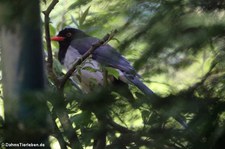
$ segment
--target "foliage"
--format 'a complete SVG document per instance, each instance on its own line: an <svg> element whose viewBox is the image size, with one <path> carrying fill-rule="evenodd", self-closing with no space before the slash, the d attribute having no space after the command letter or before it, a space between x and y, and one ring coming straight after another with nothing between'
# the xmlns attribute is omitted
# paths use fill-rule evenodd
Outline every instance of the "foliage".
<svg viewBox="0 0 225 149"><path fill-rule="evenodd" d="M72 140L81 144L83 148L93 147L97 149L103 148L112 149L138 148L143 149L216 149L225 147L225 73L224 69L225 61L224 31L225 25L224 17L225 13L225 2L220 0L124 0L102 1L98 0L80 0L76 1L60 1L51 12L50 34L54 35L65 26L72 26L83 30L91 35L101 38L107 33L115 29L119 31L114 39L110 41L110 45L114 46L130 61L141 76L143 80L158 96L149 98L145 97L135 86L129 85L129 92L122 85L114 86L109 84L103 88L98 87L92 92L88 94L83 94L77 85L68 80L63 89L63 93L59 91L53 80L49 76L48 83L48 92L46 98L53 122L54 130L52 134L60 144L61 148L74 148ZM58 45L52 42L53 52L53 69L57 76L61 76L66 72L57 59ZM118 79L118 73L110 68L106 68L107 73ZM44 11L52 1L44 0L41 5ZM179 122L182 118L188 125L184 128ZM44 48L47 54L46 40L43 38ZM97 71L87 67L87 71Z"/></svg>
<svg viewBox="0 0 225 149"><path fill-rule="evenodd" d="M203 1L201 0L194 1L184 0L142 0L144 1L127 0L99 1L101 0L90 1L86 0L66 3L62 2L56 5L62 6L63 10L54 9L53 12L51 28L53 34L65 26L73 26L81 29L94 36L101 38L108 32L114 29L120 30L115 39L109 43L125 55L143 77L143 79L159 96L149 100L144 97L137 89L132 86L130 88L135 98L134 101L115 90L111 92L107 89L98 89L94 92L87 95L82 94L68 82L65 87L64 91L66 106L75 130L79 135L79 139L83 147L95 146L96 140L102 140L106 136L106 148L175 148L217 148L224 144L224 88L224 62L223 58L224 54L224 29L225 25L224 16L224 2L220 0L216 2L212 0ZM175 120L178 117L182 117L187 123L188 127L185 128ZM118 77L112 70L108 71ZM57 49L57 45L54 45L53 49ZM54 51L56 56L58 51Z"/></svg>

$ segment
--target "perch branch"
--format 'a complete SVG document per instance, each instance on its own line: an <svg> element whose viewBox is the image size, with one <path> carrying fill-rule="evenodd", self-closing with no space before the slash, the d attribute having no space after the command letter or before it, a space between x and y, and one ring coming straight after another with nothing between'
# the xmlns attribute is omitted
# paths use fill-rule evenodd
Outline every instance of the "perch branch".
<svg viewBox="0 0 225 149"><path fill-rule="evenodd" d="M76 69L77 66L79 65L87 58L99 47L103 45L108 43L113 37L116 34L117 30L115 30L110 33L112 34L107 34L104 38L100 40L96 43L93 44L86 53L83 53L85 54L81 56L67 72L60 80L59 88L62 89L64 86L66 82L70 77Z"/></svg>

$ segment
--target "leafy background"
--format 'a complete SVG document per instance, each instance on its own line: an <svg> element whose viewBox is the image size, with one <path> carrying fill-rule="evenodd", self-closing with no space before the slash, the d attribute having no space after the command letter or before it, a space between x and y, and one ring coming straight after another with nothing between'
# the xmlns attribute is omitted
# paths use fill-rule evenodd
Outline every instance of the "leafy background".
<svg viewBox="0 0 225 149"><path fill-rule="evenodd" d="M109 43L124 55L132 64L141 76L144 82L159 96L156 101L147 101L143 95L134 87L130 86L131 91L135 97L135 102L132 103L117 92L109 93L101 91L88 95L83 95L75 88L71 82L68 81L64 89L65 107L73 126L77 133L80 141L84 148L91 148L94 144L95 139L107 132L106 138L107 148L118 149L128 148L153 149L177 149L181 148L194 149L206 149L223 148L225 141L224 115L225 109L224 101L225 93L224 91L225 87L224 54L225 2L221 0L116 0L109 1L95 0L81 0L73 1L65 0L59 2L52 11L51 15L50 32L52 36L57 34L61 29L67 26L75 27L81 29L91 35L101 38L107 33L115 29L119 31L113 40ZM64 72L62 67L57 60L57 52L58 47L57 43L52 43L54 59L54 69L59 77ZM51 112L54 107L51 103L58 99L55 93L55 86L49 79L50 93L48 105ZM188 124L188 128L184 128L174 119L177 115L181 116ZM55 119L57 126L64 137L64 141L69 142L57 117ZM52 148L58 148L57 138L54 134L51 134ZM45 10L51 2L50 0L41 1L41 9ZM46 42L43 37L44 49L46 50ZM105 118L110 117L110 121ZM44 20L42 15L43 24Z"/></svg>

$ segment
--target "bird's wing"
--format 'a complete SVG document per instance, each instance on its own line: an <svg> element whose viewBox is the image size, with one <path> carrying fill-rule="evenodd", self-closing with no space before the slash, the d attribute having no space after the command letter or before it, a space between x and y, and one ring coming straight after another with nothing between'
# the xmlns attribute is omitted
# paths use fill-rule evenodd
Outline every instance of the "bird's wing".
<svg viewBox="0 0 225 149"><path fill-rule="evenodd" d="M139 80L139 77L135 70L125 58L113 48L110 45L106 44L108 45L103 45L96 49L92 54L93 59L94 59L100 63L100 64L108 66L115 68L119 70L123 73L123 75L128 81L132 83L136 86L144 93L147 95L151 95L154 94L152 90L147 87L143 82ZM97 42L98 40L97 38L91 37L86 37L88 38L84 38L73 40L71 44L74 48L78 49L78 50L80 54L84 54L91 46L93 44Z"/></svg>
<svg viewBox="0 0 225 149"><path fill-rule="evenodd" d="M135 70L126 59L113 48L110 45L106 44L108 45L103 45L98 48L92 53L93 59L104 65L116 68L126 73L133 74L135 77L136 73ZM92 45L93 44L99 41L99 39L92 37L88 37L84 38L78 39L72 41L70 45L77 49L79 49L78 50L80 54L84 54Z"/></svg>

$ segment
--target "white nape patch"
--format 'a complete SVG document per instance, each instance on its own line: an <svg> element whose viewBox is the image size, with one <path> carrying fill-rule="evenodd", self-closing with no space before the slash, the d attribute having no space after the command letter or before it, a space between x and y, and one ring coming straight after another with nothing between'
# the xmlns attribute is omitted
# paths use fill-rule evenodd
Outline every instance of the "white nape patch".
<svg viewBox="0 0 225 149"><path fill-rule="evenodd" d="M103 85L103 75L102 71L98 62L92 59L86 59L81 65L77 67L76 71L74 73L73 77L72 77L74 81L79 83L83 91L83 92L87 93L94 89L95 86L98 85ZM68 71L71 68L76 61L78 59L81 57L80 53L75 49L73 47L69 46L67 50L67 52L64 59L64 65ZM89 69L87 68L91 68L91 70Z"/></svg>

